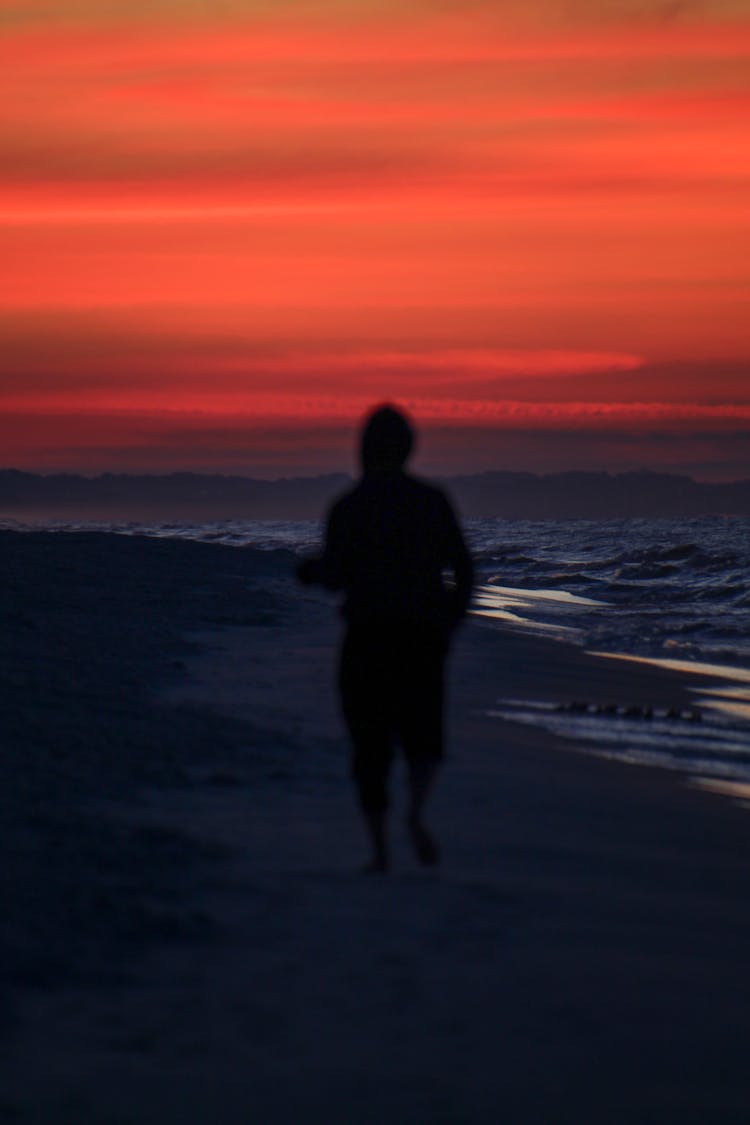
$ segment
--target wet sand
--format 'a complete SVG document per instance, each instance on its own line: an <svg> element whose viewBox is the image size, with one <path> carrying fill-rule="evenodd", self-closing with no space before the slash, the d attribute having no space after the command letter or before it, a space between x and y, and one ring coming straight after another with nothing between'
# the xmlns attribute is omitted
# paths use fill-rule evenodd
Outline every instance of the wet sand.
<svg viewBox="0 0 750 1125"><path fill-rule="evenodd" d="M446 857L439 872L424 873L414 864L402 826L399 784L394 787L394 874L383 879L357 875L365 847L348 784L346 750L332 689L338 624L330 599L296 589L288 575L292 558L196 544L102 536L19 536L2 534L0 693L3 711L3 891L0 1121L123 1123L437 1123L746 1123L750 1093L747 1071L750 811L724 798L689 788L674 775L595 759L548 733L485 716L496 697L687 704L686 680L674 672L598 659L559 643L513 635L474 621L464 628L451 659L450 754L430 811Z"/></svg>

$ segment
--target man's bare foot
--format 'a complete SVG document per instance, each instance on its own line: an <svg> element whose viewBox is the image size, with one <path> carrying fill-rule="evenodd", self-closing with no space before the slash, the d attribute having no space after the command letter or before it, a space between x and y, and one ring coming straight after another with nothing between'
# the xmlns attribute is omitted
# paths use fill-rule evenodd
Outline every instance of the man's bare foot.
<svg viewBox="0 0 750 1125"><path fill-rule="evenodd" d="M365 864L361 869L363 874L386 874L389 870L389 863L385 857L378 857Z"/></svg>
<svg viewBox="0 0 750 1125"><path fill-rule="evenodd" d="M439 862L439 849L436 841L420 821L413 817L409 817L407 823L416 857L423 866L436 866Z"/></svg>

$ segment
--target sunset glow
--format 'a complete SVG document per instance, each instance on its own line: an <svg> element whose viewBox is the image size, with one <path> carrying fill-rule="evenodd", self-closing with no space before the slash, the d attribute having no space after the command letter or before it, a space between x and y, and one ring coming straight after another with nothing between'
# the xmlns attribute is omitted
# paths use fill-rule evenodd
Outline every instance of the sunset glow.
<svg viewBox="0 0 750 1125"><path fill-rule="evenodd" d="M0 1L3 180L0 188L2 465L48 471L211 469L269 476L350 468L351 426L371 402L387 398L408 406L424 427L420 466L430 471L668 468L711 480L750 476L750 340L748 302L750 2L729 0L680 4L543 0L508 5L321 1L316 4L240 0L199 3L73 0L19 4Z"/></svg>

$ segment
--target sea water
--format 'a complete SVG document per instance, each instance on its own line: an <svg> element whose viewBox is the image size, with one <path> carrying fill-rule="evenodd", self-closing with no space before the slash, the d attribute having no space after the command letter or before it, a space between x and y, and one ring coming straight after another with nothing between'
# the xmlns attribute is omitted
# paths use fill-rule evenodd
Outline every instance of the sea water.
<svg viewBox="0 0 750 1125"><path fill-rule="evenodd" d="M588 704L585 694L566 708L543 698L535 701L498 698L489 714L539 726L567 737L596 754L629 762L679 770L701 783L750 802L750 518L700 518L696 519L531 522L477 521L471 531L480 577L476 613L505 622L505 627L538 631L620 660L644 662L682 672L690 686L695 704L676 714L650 707L648 701L616 700L606 707Z"/></svg>
<svg viewBox="0 0 750 1125"><path fill-rule="evenodd" d="M542 634L602 653L657 663L689 673L696 703L687 716L634 716L624 712L564 711L543 698L536 701L488 700L488 713L568 734L594 752L634 762L672 767L731 786L750 783L750 519L741 517L709 517L692 519L516 521L495 519L466 521L466 531L476 563L477 585L472 613L497 627ZM6 520L0 526L20 529L87 530L199 540L258 550L285 548L303 555L320 548L320 523L311 521L129 522L48 522L33 525Z"/></svg>
<svg viewBox="0 0 750 1125"><path fill-rule="evenodd" d="M468 520L465 525L477 568L476 612L495 617L512 628L549 633L598 650L750 667L750 517L700 519L583 521ZM184 538L263 550L286 548L304 555L320 547L320 523L312 521L129 522L48 521L34 524L3 520L0 527L57 531L97 530L134 535Z"/></svg>

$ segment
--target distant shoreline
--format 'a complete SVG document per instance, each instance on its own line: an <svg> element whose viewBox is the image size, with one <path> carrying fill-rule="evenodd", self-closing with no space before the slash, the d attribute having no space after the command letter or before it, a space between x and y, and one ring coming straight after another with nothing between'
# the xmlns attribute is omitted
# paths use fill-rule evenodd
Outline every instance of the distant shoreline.
<svg viewBox="0 0 750 1125"><path fill-rule="evenodd" d="M44 475L3 468L0 472L0 519L194 519L211 520L234 519L318 519L334 498L350 484L350 478L342 473L272 480L185 472L165 474L103 474L93 477L65 473ZM750 480L704 483L687 476L647 471L612 474L605 472L571 472L542 475L518 472L490 471L473 474L440 478L465 518L548 519L680 518L750 515Z"/></svg>

